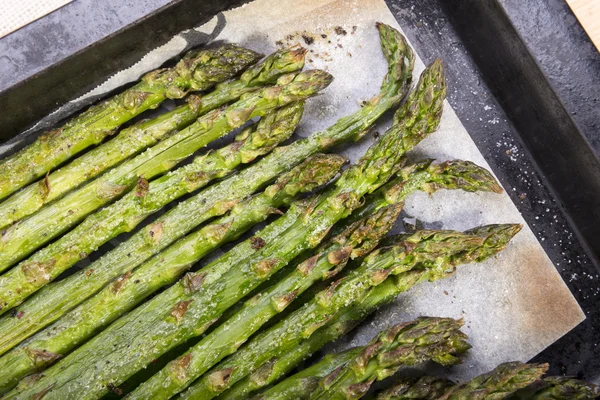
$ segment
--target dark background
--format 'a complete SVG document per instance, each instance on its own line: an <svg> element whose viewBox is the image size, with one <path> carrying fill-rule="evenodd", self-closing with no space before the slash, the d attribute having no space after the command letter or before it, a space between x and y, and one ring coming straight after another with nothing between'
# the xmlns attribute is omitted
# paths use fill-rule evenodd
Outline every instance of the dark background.
<svg viewBox="0 0 600 400"><path fill-rule="evenodd" d="M537 357L535 361L551 362L553 373L575 375L600 382L600 270L597 261L600 250L600 88L600 56L563 0L522 1L518 0L385 0L425 63L439 57L446 61L449 89L448 99L514 202L532 228L586 314L585 321ZM182 0L168 10L178 17L153 19L152 13L170 3L166 0L78 0L0 40L0 107L6 115L0 116L1 136L5 138L19 131L65 101L89 90L98 78L134 62L146 51L185 27L197 25L206 13L215 12L237 1L205 2L198 0ZM141 18L151 18L133 28L122 29ZM19 112L6 112L13 108L19 106ZM87 47L101 40L101 46ZM118 52L119 57L105 57Z"/></svg>

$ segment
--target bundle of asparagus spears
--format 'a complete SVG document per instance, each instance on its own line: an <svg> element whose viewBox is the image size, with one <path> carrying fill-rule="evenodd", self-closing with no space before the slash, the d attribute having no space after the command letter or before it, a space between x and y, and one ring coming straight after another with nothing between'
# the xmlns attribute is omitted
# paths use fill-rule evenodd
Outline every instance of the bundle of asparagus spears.
<svg viewBox="0 0 600 400"><path fill-rule="evenodd" d="M392 383L385 381L388 387L368 394L374 382L385 380L403 366L410 366L429 361L445 365L451 365L462 362L461 358L469 347L466 336L459 330L463 321L446 318L423 317L414 321L394 326L382 332L367 345L350 349L342 353L326 355L323 359L254 396L254 400L273 399L300 400L307 399L354 399L367 398L375 400L401 400L416 399L420 400L499 399L517 400L522 399L588 400L600 398L600 386L567 377L541 377L548 369L548 364L525 364L518 362L508 362L500 365L492 371L481 375L461 384L455 384L447 379L433 376L400 376Z"/></svg>
<svg viewBox="0 0 600 400"><path fill-rule="evenodd" d="M438 59L427 67L411 92L414 54L401 34L387 25L377 24L388 69L379 93L357 110L321 132L285 145L301 120L305 102L328 86L333 76L322 70L303 70L306 50L298 46L281 49L259 61L261 55L233 44L188 53L174 67L150 72L135 86L87 110L0 163L0 372L0 393L7 399L91 399L128 394L130 399L167 399L177 395L189 399L300 398L361 398L374 382L393 374L401 367L430 360L448 366L458 363L469 347L459 321L445 318L424 318L387 329L367 346L324 358L321 362L284 380L285 376L320 348L349 332L372 313L422 281L440 280L452 274L459 265L483 261L502 251L521 228L518 224L486 225L463 232L444 230L420 230L389 237L406 199L415 191L453 190L503 192L491 173L467 160L408 162L404 155L438 127L447 90L442 63ZM343 168L346 158L325 152L345 142L361 139L383 114L396 108L391 127L356 164ZM443 393L444 398L468 398L475 385L447 389L448 382L426 378L402 383L405 392L429 393L429 397L407 397L394 387L380 398L434 398L432 393ZM132 124L115 134L121 125L165 100L188 97L186 103L155 118ZM195 266L213 251L267 221L266 226L205 265ZM106 243L129 232L129 237L81 270L74 266L99 250ZM233 142L213 151L200 151L208 144L235 131ZM545 380L538 391L558 391L572 381Z"/></svg>

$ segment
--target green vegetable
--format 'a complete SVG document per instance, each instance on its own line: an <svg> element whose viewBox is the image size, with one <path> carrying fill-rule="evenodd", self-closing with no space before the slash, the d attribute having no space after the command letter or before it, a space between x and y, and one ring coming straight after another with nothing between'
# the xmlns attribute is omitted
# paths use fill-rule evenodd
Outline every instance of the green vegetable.
<svg viewBox="0 0 600 400"><path fill-rule="evenodd" d="M308 192L330 180L337 172L345 160L341 157L334 155L315 155L279 178L276 183L257 196L245 200L235 206L229 214L214 221L175 243L133 271L129 271L109 284L97 294L86 301L55 323L23 343L0 359L0 365L4 366L0 372L0 394L15 386L20 378L37 370L41 370L64 355L107 325L142 301L158 289L174 282L196 262L217 247L235 238L255 224L263 221L279 207L287 205L301 193Z"/></svg>
<svg viewBox="0 0 600 400"><path fill-rule="evenodd" d="M424 160L417 163L404 167L397 173L397 177L379 189L365 205L351 214L347 221L358 220L371 213L376 209L391 204L396 204L405 199L408 195L417 190L421 190L430 194L442 189L450 190L457 189L469 192L475 192L482 191L487 192L502 193L502 188L490 172L483 168L469 161L454 160L433 164L433 160ZM336 227L335 231L344 227Z"/></svg>
<svg viewBox="0 0 600 400"><path fill-rule="evenodd" d="M411 377L404 377L397 379L393 386L378 393L370 398L377 400L435 400L439 398L449 386L454 384L446 379L429 376L424 376L419 378Z"/></svg>
<svg viewBox="0 0 600 400"><path fill-rule="evenodd" d="M508 362L500 365L491 372L478 376L463 384L456 385L446 390L444 394L438 398L441 400L452 400L473 399L475 395L477 399L488 400L502 399L507 398L512 394L518 390L527 387L538 379L545 373L548 368L548 364L525 364L518 362Z"/></svg>
<svg viewBox="0 0 600 400"><path fill-rule="evenodd" d="M515 392L509 399L514 400L526 400L524 399L541 400L547 399L556 400L590 400L600 398L600 386L595 385L584 381L568 377L556 376L558 377L547 377L540 379L528 386Z"/></svg>
<svg viewBox="0 0 600 400"><path fill-rule="evenodd" d="M327 356L321 361L284 380L272 388L257 396L256 400L327 399L358 399L363 397L370 388L373 382L382 380L394 374L400 367L415 365L432 359L444 365L453 365L461 361L460 356L470 348L465 336L460 330L463 322L447 318L422 317L414 321L393 326L382 332L368 344L359 348L352 349L328 359ZM347 357L346 353L353 353L353 357ZM336 363L336 358L341 359Z"/></svg>
<svg viewBox="0 0 600 400"><path fill-rule="evenodd" d="M233 279L251 278L245 290L240 291L235 285L224 285L223 273L233 266L227 260L251 246L248 241L238 246L221 258L197 273L190 273L181 281L111 325L110 327L46 371L43 378L35 383L31 382L7 395L7 398L27 396L44 391L46 398L59 397L93 398L106 393L108 385L117 385L155 358L188 338L200 335L219 314L278 268L263 256L274 250L292 258L294 254L287 251L294 241L283 240L286 245L282 247L276 242L284 238L278 232L286 223L295 222L301 211L301 206L295 206L281 219L264 230L261 236L268 244L243 263L246 274L231 273ZM393 63L384 85L384 93L352 117L345 117L329 129L281 150L288 165L295 160L294 165L314 152L315 147L329 147L345 139L349 139L364 131L381 113L399 100L398 92L406 81L405 69ZM333 193L335 199L342 200L337 194L344 189L356 189L357 196L385 183L384 178L395 172L395 162L400 156L399 146L407 147L417 142L410 137L408 142L386 138L371 149L361 164L344 174ZM406 47L399 49L398 44L402 37L392 28L379 24L385 48L394 45L397 51L386 51L393 61L405 64ZM357 202L347 201L342 204L334 200L332 215L322 215L313 208L319 219L326 218L332 221L343 217ZM437 96L431 97L429 92L426 100L413 97L413 102L419 102L423 109L441 107L442 103ZM315 227L302 228L302 224L295 223L305 245L319 244L307 233L315 233ZM437 68L429 69L428 76L433 86L441 77L438 63ZM271 156L267 156L257 167L252 176L256 178L263 169L263 162L269 162ZM432 122L425 124L420 120L419 134L436 125ZM412 126L389 135L397 138ZM76 368L80 361L85 358L86 369ZM446 87L437 87L442 93ZM265 237L267 232L275 237ZM247 179L238 182L248 184ZM421 85L420 92L427 88ZM248 178L239 173L238 177ZM239 187L233 188L239 193ZM201 287L210 289L197 290Z"/></svg>
<svg viewBox="0 0 600 400"><path fill-rule="evenodd" d="M300 314L310 306L305 306L294 313L295 319L289 317L250 342L212 370L216 371L223 370L233 365L237 366L235 372L245 377L230 389L222 394L218 399L245 399L258 391L275 382L297 366L301 362L326 344L339 338L354 328L367 316L381 306L392 302L398 295L424 280L432 281L444 278L452 274L457 265L466 263L483 261L505 248L509 241L520 229L520 225L485 225L463 233L448 231L420 231L412 235L397 236L396 245L391 248L401 249L407 245L413 248L415 240L424 252L418 255L425 258L430 251L433 260L413 262L413 268L405 272L390 276L377 286L372 287L361 302L355 302L344 307L337 313L321 328L306 338L299 334L288 343L281 343L281 331L286 326L294 326L294 321L301 318ZM215 394L206 388L207 374L185 393L184 397L193 399L212 398ZM277 339L281 345L273 347L273 353L265 353L266 349L259 343L259 337L265 342ZM456 240L470 246L452 254ZM370 257L383 257L391 251L380 253L371 253ZM442 251L447 257L437 257L436 251ZM429 246L430 241L441 246ZM448 248L444 249L445 240Z"/></svg>
<svg viewBox="0 0 600 400"><path fill-rule="evenodd" d="M281 75L299 70L303 68L305 50L301 48L286 48L272 54L260 63L251 67L237 79L219 84L214 91L201 97L193 95L188 99L188 103L151 120L144 121L123 130L113 139L89 151L58 170L49 174L43 179L28 186L0 203L0 229L7 227L11 224L35 212L45 205L61 197L66 193L146 148L155 144L173 132L184 128L201 116L229 102L237 100L242 95L259 86L274 84ZM224 75L218 78L228 78Z"/></svg>
<svg viewBox="0 0 600 400"><path fill-rule="evenodd" d="M539 379L525 387L513 392L511 386L516 384L520 386L525 385L533 379L527 375L533 372L533 376L538 376L540 366L528 366L524 371L519 370L524 366L519 363L511 363L502 368L509 368L507 373L501 369L483 381L474 385L474 390L470 392L466 390L461 398L472 398L476 395L481 396L476 398L491 399L506 398L512 400L522 399L533 400L551 399L556 400L588 400L597 399L600 395L600 387L583 381L568 377L547 377ZM425 376L418 379L412 378L403 378L393 387L382 392L376 396L376 400L402 400L409 399L430 400L439 399L453 384L446 380L431 376Z"/></svg>
<svg viewBox="0 0 600 400"><path fill-rule="evenodd" d="M69 267L118 234L132 230L148 216L173 200L206 185L212 179L230 173L232 169L226 162L224 167L229 170L222 173L212 165L205 163L205 158L198 158L195 163L181 168L150 183L145 179L139 178L136 190L130 192L119 201L90 216L81 224L58 241L40 251L0 277L0 305L2 313L19 304L30 295L55 278ZM143 175L154 176L165 169L169 169L203 145L227 133L254 117L263 115L275 109L316 94L331 82L331 76L326 72L315 70L300 73L282 85L262 89L246 95L239 101L225 110L211 112L180 133L188 132L188 138L181 140L143 166L134 170ZM101 179L91 183L81 190L46 208L15 227L24 229L37 221L36 228L53 223L51 218L42 224L40 218L53 210L57 212L57 220L61 214L70 214L56 210L70 204L76 209L81 210L88 205L99 204L95 191L107 183ZM31 248L35 237L26 236L19 240L8 240L3 250L21 247ZM126 170L121 175L122 180L134 178L126 163L111 172ZM137 159L168 143L168 139L131 161L135 164ZM241 153L239 158L234 158L233 166L241 163ZM0 259L14 258L0 255ZM20 241L28 246L19 246ZM151 230L150 235L157 234Z"/></svg>
<svg viewBox="0 0 600 400"><path fill-rule="evenodd" d="M46 132L33 143L15 154L0 161L0 199L4 198L18 189L40 177L88 147L99 143L121 125L144 111L157 106L167 98L182 98L191 90L198 91L205 90L235 75L259 59L260 55L250 50L233 45L227 45L213 50L193 51L185 55L181 61L173 68L156 70L145 75L140 82L131 88L91 108L68 122L60 128Z"/></svg>

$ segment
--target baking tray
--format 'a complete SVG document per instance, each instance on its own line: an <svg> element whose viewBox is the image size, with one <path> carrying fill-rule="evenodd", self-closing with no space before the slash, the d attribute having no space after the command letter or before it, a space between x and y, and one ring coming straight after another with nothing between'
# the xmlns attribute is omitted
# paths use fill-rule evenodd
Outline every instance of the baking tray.
<svg viewBox="0 0 600 400"><path fill-rule="evenodd" d="M567 373L598 381L600 377L600 293L597 258L599 253L600 171L593 137L578 125L564 100L538 63L536 56L528 47L510 13L516 6L509 1L487 1L387 0L388 5L426 63L438 56L446 61L450 88L449 100L481 151L527 221L537 234L542 244L587 315L587 320L538 356L538 360L552 363L553 373ZM16 82L0 93L0 139L8 139L67 101L85 93L116 71L130 66L149 50L166 41L181 30L200 24L220 11L244 3L238 0L218 1L184 0L173 2L27 78ZM551 28L559 29L561 20L572 16L565 4ZM579 82L587 88L598 88L599 82ZM586 54L590 63L595 63L594 54ZM550 0L541 3L558 3Z"/></svg>

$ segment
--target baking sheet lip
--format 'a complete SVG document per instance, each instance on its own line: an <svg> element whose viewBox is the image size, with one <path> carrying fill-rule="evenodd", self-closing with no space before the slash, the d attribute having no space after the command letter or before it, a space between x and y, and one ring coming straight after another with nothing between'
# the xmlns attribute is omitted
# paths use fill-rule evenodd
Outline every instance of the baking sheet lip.
<svg viewBox="0 0 600 400"><path fill-rule="evenodd" d="M173 8L179 4L185 2L190 2L190 0L170 0L170 2L152 11L131 23L124 26L110 33L98 40L85 46L53 64L52 64L17 82L12 85L0 90L0 97L23 86L45 74L50 70L59 69L61 65L71 62L75 57L80 56L86 53L99 45L112 40L122 35L134 27L147 23L148 20L158 16L164 12ZM218 14L249 3L254 0L234 0L234 3L223 10L206 19L206 22ZM140 58L128 67L121 67L106 74L103 78L99 79L100 83L93 85L95 87L101 84L117 72L121 70L126 69L138 63L142 59ZM175 36L187 30L192 29L199 24L197 22L189 26L186 26L171 36ZM39 21L50 14L60 12L62 8L67 6L73 2L73 0L68 1L72 1L33 22ZM76 99L82 95L75 95L65 102L65 104ZM28 29L29 25L26 25L18 30ZM147 49L145 54L149 51L153 50L157 46ZM37 123L35 120L32 124ZM0 36L0 40L4 38Z"/></svg>
<svg viewBox="0 0 600 400"><path fill-rule="evenodd" d="M17 136L30 129L46 116L84 94L106 80L118 71L132 66L145 54L155 48L157 44L149 45L140 38L135 45L129 43L133 36L140 36L139 33L151 28L150 22L166 13L171 16L170 20L177 20L178 26L175 30L171 29L165 24L157 35L156 39L160 45L166 43L167 39L160 42L162 33L166 30L170 38L209 20L217 14L248 3L253 0L212 0L208 2L201 0L173 0L138 19L117 29L98 40L91 42L52 64L45 65L34 73L0 90L0 106L9 109L15 99L24 100L18 93L25 91L34 93L33 99L51 98L44 103L38 102L34 104L40 111L23 121L11 119L1 115L30 115L30 112L17 112L0 114L0 125L12 126L13 122L19 125L18 131L11 130L11 137L6 136L6 129L0 131L0 146L8 143ZM48 96L48 92L53 92L48 86L47 79L52 78L59 82L63 80L58 72L71 64L79 62L86 58L98 58L98 49L104 58L113 58L119 55L130 53L132 47L141 49L140 58L127 65L120 65L111 64L111 69L104 74L85 86L83 90L79 87L68 86L67 95L55 97ZM107 46L107 44L127 36L127 47ZM40 80L45 82L46 91L42 93L33 89ZM94 103L105 98L102 97L81 105L77 112ZM33 28L31 24L20 30L20 34ZM210 15L200 12L208 7L211 11ZM65 8L54 11L59 14ZM218 8L218 12L212 12L212 8ZM189 16L194 15L195 17L192 22ZM34 49L38 51L44 51L47 49ZM204 7L207 2L212 5ZM66 86L58 84L54 86Z"/></svg>

